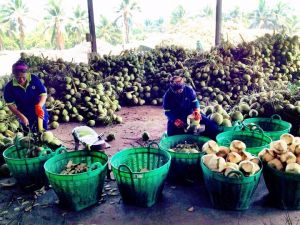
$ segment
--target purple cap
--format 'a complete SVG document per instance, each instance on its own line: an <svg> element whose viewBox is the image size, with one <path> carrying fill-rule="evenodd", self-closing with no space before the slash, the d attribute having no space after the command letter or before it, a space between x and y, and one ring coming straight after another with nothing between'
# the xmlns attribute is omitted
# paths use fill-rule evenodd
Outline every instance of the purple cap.
<svg viewBox="0 0 300 225"><path fill-rule="evenodd" d="M13 74L15 74L19 72L25 73L26 71L27 73L28 67L25 62L19 61L20 62L15 62L17 63L13 64L12 69Z"/></svg>

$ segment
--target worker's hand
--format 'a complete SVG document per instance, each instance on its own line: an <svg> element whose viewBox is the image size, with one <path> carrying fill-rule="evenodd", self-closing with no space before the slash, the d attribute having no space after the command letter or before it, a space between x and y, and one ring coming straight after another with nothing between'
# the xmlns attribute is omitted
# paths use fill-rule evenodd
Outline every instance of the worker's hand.
<svg viewBox="0 0 300 225"><path fill-rule="evenodd" d="M26 116L23 115L19 117L19 118L21 122L22 123L26 126L29 126L29 121Z"/></svg>
<svg viewBox="0 0 300 225"><path fill-rule="evenodd" d="M44 112L42 108L38 103L36 106L35 104L35 112L38 117L42 119L44 118Z"/></svg>
<svg viewBox="0 0 300 225"><path fill-rule="evenodd" d="M183 128L184 126L184 122L182 120L178 119L177 118L174 122L174 125L179 128Z"/></svg>
<svg viewBox="0 0 300 225"><path fill-rule="evenodd" d="M201 120L201 115L199 110L197 108L195 111L194 109L193 115L195 120Z"/></svg>

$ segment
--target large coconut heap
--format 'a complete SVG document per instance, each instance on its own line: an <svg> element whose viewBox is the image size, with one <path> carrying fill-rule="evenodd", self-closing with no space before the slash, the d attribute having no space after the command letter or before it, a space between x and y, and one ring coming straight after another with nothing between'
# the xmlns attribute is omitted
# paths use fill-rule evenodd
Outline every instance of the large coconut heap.
<svg viewBox="0 0 300 225"><path fill-rule="evenodd" d="M202 110L220 125L231 126L232 121L241 120L247 117L263 116L271 112L266 108L271 105L274 113L287 108L292 112L294 116L300 115L299 104L296 97L300 80L299 40L297 36L291 37L281 34L266 35L250 43L244 42L235 47L228 43L224 43L223 47L199 54L176 46L160 47L147 51L125 51L116 56L111 55L97 56L90 60L90 64L77 64L64 61L60 59L54 61L41 57L21 55L29 64L31 70L43 80L48 90L49 96L46 104L50 114L51 126L56 129L58 122L65 122L72 121L85 122L89 125L118 123L123 120L114 113L122 106L151 104L156 105L161 105L163 95L167 89L169 77L173 75L184 75L188 83L193 86L202 105L212 105Z"/></svg>

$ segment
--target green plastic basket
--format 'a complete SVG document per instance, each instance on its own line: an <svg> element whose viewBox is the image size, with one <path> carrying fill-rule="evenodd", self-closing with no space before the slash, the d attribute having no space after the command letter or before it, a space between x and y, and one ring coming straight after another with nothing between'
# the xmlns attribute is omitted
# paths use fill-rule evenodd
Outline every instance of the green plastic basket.
<svg viewBox="0 0 300 225"><path fill-rule="evenodd" d="M254 155L258 155L258 154L262 149L267 148L268 148L272 140L271 138L264 134L260 127L256 129L251 131L250 130L230 131L225 132L221 133L216 137L217 143L221 146L225 146L229 147L232 141L234 140L238 140L243 141L246 145L247 146L246 151L249 152Z"/></svg>
<svg viewBox="0 0 300 225"><path fill-rule="evenodd" d="M264 168L263 173L265 182L268 190L270 194L270 199L275 206L284 209L300 209L300 175L298 174L287 173L282 171L277 170L271 167L266 163L264 163Z"/></svg>
<svg viewBox="0 0 300 225"><path fill-rule="evenodd" d="M140 147L125 149L117 153L112 157L110 162L112 167L113 174L116 179L120 193L125 204L126 203L145 207L149 207L155 204L161 195L167 175L169 170L171 158L170 154L167 152L159 149L158 144L155 143L158 148L150 147L154 143L150 143L148 147ZM142 172L141 169L147 169L147 172Z"/></svg>
<svg viewBox="0 0 300 225"><path fill-rule="evenodd" d="M200 149L201 149L204 144L211 139L202 136L188 135L177 135L173 136L167 137L160 141L159 145L161 149L169 152L172 158L169 172L168 177L171 180L180 182L187 179L196 180L201 178L200 160L204 153L203 152L195 153L183 153L170 151L170 149L174 147L178 144L186 142L190 144L197 143Z"/></svg>
<svg viewBox="0 0 300 225"><path fill-rule="evenodd" d="M17 149L15 145L13 145L5 150L3 153L3 156L10 171L21 187L25 189L32 190L37 189L41 187L47 183L47 179L43 167L45 162L55 154L51 149L47 148L46 147L44 151L48 154L32 158L25 158L28 149Z"/></svg>
<svg viewBox="0 0 300 225"><path fill-rule="evenodd" d="M53 157L46 162L44 166L49 182L57 195L59 199L59 203L63 206L69 209L77 211L84 209L95 204L100 200L107 170L108 157L105 153L97 151L88 151L82 150L80 151L64 152ZM60 174L70 159L74 163L78 163L82 162L87 164L89 168L88 172L70 175L66 175Z"/></svg>
<svg viewBox="0 0 300 225"><path fill-rule="evenodd" d="M255 118L249 118L244 120L243 122L245 125L253 123L254 124L260 127L265 133L268 136L274 141L279 140L281 135L290 132L292 125L289 123L285 121L281 120L281 118L279 115L275 114L276 115L272 115L271 118L263 118L259 117Z"/></svg>
<svg viewBox="0 0 300 225"><path fill-rule="evenodd" d="M241 176L237 178L231 177L227 177L222 174L210 170L203 162L201 159L201 167L203 171L204 182L210 198L212 204L214 208L222 209L227 210L245 210L249 208L251 201L251 199L256 189L260 179L262 171L262 166L259 172L252 176L246 177L239 171L232 171L229 173L235 173Z"/></svg>

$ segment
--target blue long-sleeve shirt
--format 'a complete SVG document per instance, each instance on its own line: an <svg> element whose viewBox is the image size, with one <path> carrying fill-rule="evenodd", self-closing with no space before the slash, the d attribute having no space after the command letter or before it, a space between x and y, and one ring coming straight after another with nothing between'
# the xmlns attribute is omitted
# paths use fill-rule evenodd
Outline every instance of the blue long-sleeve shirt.
<svg viewBox="0 0 300 225"><path fill-rule="evenodd" d="M189 86L185 86L182 93L179 94L175 93L170 89L168 89L163 98L163 107L165 111L165 115L166 115L169 121L173 123L176 119L180 119L185 122L187 118L187 116L191 114L195 109L200 107L199 103L197 99L195 91L190 87Z"/></svg>

